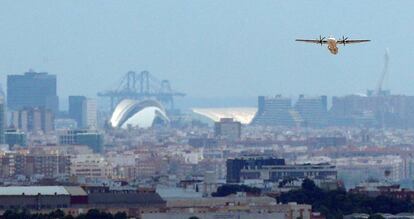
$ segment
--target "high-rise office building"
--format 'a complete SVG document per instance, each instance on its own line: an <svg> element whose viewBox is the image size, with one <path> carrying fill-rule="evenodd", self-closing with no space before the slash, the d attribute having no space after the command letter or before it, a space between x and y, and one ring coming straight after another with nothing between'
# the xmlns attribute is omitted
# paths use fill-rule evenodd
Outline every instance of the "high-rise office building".
<svg viewBox="0 0 414 219"><path fill-rule="evenodd" d="M328 121L327 102L327 96L313 97L305 97L304 95L300 95L299 98L296 103L294 108L298 113L301 118L302 122L302 125L312 127L321 127L326 126Z"/></svg>
<svg viewBox="0 0 414 219"><path fill-rule="evenodd" d="M95 99L93 99L87 98L87 99L83 101L82 110L82 128L95 129L97 128L97 103Z"/></svg>
<svg viewBox="0 0 414 219"><path fill-rule="evenodd" d="M17 124L13 124L13 126L25 132L28 132L29 130L29 111L27 110L21 110L17 112L17 119L18 123Z"/></svg>
<svg viewBox="0 0 414 219"><path fill-rule="evenodd" d="M45 133L47 133L54 130L54 115L52 111L47 109L31 108L25 108L14 112L10 115L12 116L11 121L11 127L18 129L21 131L26 132L30 131L33 132L42 131Z"/></svg>
<svg viewBox="0 0 414 219"><path fill-rule="evenodd" d="M77 122L77 127L80 128L96 129L98 125L97 122L97 103L95 99L87 98L83 96L70 96L69 99L69 116Z"/></svg>
<svg viewBox="0 0 414 219"><path fill-rule="evenodd" d="M5 142L5 135L4 135L6 124L5 104L4 97L1 93L1 90L0 93L0 144L4 144Z"/></svg>
<svg viewBox="0 0 414 219"><path fill-rule="evenodd" d="M35 107L49 109L56 113L58 112L59 108L58 106L57 85L56 75L51 75L47 73L37 73L32 71L28 71L23 75L7 75L7 104L9 109L14 110L20 110L26 107Z"/></svg>
<svg viewBox="0 0 414 219"><path fill-rule="evenodd" d="M380 95L375 95L368 93L368 95L350 95L339 97L332 97L332 106L329 112L331 119L330 123L334 125L358 126L373 127L414 128L414 96L396 95L387 92Z"/></svg>
<svg viewBox="0 0 414 219"><path fill-rule="evenodd" d="M280 95L274 97L270 97L258 96L258 111L253 119L252 123L257 125L280 126L294 126L296 123L296 115L292 108L292 102L291 98L285 98Z"/></svg>
<svg viewBox="0 0 414 219"><path fill-rule="evenodd" d="M83 103L86 99L86 97L84 96L69 96L69 117L77 122L77 127L81 128L82 127L83 107Z"/></svg>
<svg viewBox="0 0 414 219"><path fill-rule="evenodd" d="M36 132L37 131L41 131L42 129L42 113L40 109L36 108L27 109L29 110L29 123L28 121L29 126L29 130Z"/></svg>
<svg viewBox="0 0 414 219"><path fill-rule="evenodd" d="M241 136L241 123L237 121L235 121L231 118L223 118L219 120L221 121L215 123L215 130L214 128L215 133L215 137L232 141L239 140Z"/></svg>
<svg viewBox="0 0 414 219"><path fill-rule="evenodd" d="M46 133L53 131L55 129L54 124L55 118L53 112L49 110L44 110L41 115L41 125L42 123L41 129Z"/></svg>

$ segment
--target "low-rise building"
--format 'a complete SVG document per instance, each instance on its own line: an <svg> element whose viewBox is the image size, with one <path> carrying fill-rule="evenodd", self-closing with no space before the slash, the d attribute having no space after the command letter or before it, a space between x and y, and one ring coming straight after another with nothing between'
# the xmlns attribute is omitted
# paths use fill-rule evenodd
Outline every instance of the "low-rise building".
<svg viewBox="0 0 414 219"><path fill-rule="evenodd" d="M354 188L350 189L350 193L358 194L362 194L369 197L386 196L398 199L404 200L409 199L413 199L414 197L414 191L407 189L401 188L400 185L396 184L392 184L384 182L374 181L371 180L360 184L358 185Z"/></svg>
<svg viewBox="0 0 414 219"><path fill-rule="evenodd" d="M5 140L5 144L7 144L11 147L15 145L22 146L26 146L26 134L23 132L19 131L15 129L8 129L4 134Z"/></svg>
<svg viewBox="0 0 414 219"><path fill-rule="evenodd" d="M273 198L267 197L254 197L238 196L200 198L187 198L167 200L167 209L163 212L141 214L143 219L147 219L188 218L192 217L207 218L264 218L289 219L294 219L298 218L309 219L311 218L311 205L302 205L294 203L284 204L277 204Z"/></svg>
<svg viewBox="0 0 414 219"><path fill-rule="evenodd" d="M321 180L337 180L337 170L335 166L327 163L323 163L321 164L309 164L287 165L278 165L264 166L259 169L242 169L240 173L240 177L241 181L255 179L260 179L264 181L277 182L286 179L305 179L305 178Z"/></svg>
<svg viewBox="0 0 414 219"><path fill-rule="evenodd" d="M0 161L1 165L0 172L0 177L3 178L14 177L19 175L27 177L40 176L46 178L64 177L69 176L70 170L70 161L69 156L65 155L50 153L30 153L27 151L14 151L12 152L8 151L6 152L0 153Z"/></svg>
<svg viewBox="0 0 414 219"><path fill-rule="evenodd" d="M20 209L22 208L38 210L43 209L49 209L66 208L70 206L70 193L62 186L12 186L8 187L0 187L0 209L6 210L9 209Z"/></svg>
<svg viewBox="0 0 414 219"><path fill-rule="evenodd" d="M73 176L88 178L111 178L112 174L112 166L108 163L104 157L98 154L80 154L71 157L70 175Z"/></svg>
<svg viewBox="0 0 414 219"><path fill-rule="evenodd" d="M88 193L88 206L92 208L130 208L153 209L161 209L166 207L166 202L162 199L160 195L153 190L141 190L134 188L128 187L124 187L112 188L105 186L94 186L90 187L86 186L82 188Z"/></svg>
<svg viewBox="0 0 414 219"><path fill-rule="evenodd" d="M0 211L12 209L27 209L33 212L41 212L45 213L54 209L62 209L67 213L75 215L85 212L89 209L96 209L105 210L110 212L125 211L131 216L138 216L142 213L147 212L158 212L166 209L166 202L153 190L141 190L134 188L125 188L119 187L115 188L111 188L103 186L81 187L77 186L11 186L9 187L0 187Z"/></svg>
<svg viewBox="0 0 414 219"><path fill-rule="evenodd" d="M285 179L305 179L305 178L321 180L337 180L337 170L335 166L328 163L314 164L285 164L284 159L281 159L269 157L259 157L256 156L252 157L243 157L235 159L227 159L227 183L238 183L247 180L261 180L265 182L278 182Z"/></svg>
<svg viewBox="0 0 414 219"><path fill-rule="evenodd" d="M217 138L233 141L239 140L241 136L241 123L237 121L236 121L232 118L221 118L219 122L215 122L214 133Z"/></svg>
<svg viewBox="0 0 414 219"><path fill-rule="evenodd" d="M95 131L90 131L82 129L78 129L80 130L69 130L64 132L59 135L59 144L62 145L86 145L89 147L96 153L102 152L103 148L104 141L103 136L102 134Z"/></svg>
<svg viewBox="0 0 414 219"><path fill-rule="evenodd" d="M226 163L227 169L227 174L226 179L227 183L239 183L241 178L240 176L241 170L246 169L260 169L264 166L279 165L284 165L286 160L282 159L270 157L254 156L244 156L246 157L242 157L233 159L228 159Z"/></svg>

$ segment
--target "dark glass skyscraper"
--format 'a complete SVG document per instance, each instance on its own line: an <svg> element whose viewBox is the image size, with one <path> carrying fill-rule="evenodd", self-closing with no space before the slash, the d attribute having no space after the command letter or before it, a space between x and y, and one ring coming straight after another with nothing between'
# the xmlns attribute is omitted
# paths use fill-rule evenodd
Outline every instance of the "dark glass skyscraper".
<svg viewBox="0 0 414 219"><path fill-rule="evenodd" d="M77 122L77 126L79 127L83 127L83 105L86 98L85 96L69 96L69 117L73 119Z"/></svg>
<svg viewBox="0 0 414 219"><path fill-rule="evenodd" d="M23 75L8 75L7 80L7 104L9 109L14 110L19 110L25 107L36 107L48 109L52 110L55 114L59 110L58 106L57 85L56 75L51 75L47 73L37 73L32 71L28 71Z"/></svg>

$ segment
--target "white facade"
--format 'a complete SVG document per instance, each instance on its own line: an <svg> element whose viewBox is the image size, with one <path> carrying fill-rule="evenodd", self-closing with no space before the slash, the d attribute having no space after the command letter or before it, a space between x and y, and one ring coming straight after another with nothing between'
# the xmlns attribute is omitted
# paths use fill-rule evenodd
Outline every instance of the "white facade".
<svg viewBox="0 0 414 219"><path fill-rule="evenodd" d="M136 100L124 99L115 108L110 120L111 127L126 128L131 127L148 128L152 126L157 119L158 119L166 123L170 122L162 105L158 102L154 100L145 100L140 102Z"/></svg>
<svg viewBox="0 0 414 219"><path fill-rule="evenodd" d="M78 176L88 178L111 178L112 174L112 166L108 164L108 163L101 155L95 154L80 154L76 156L74 156L71 160L71 165L70 172L72 176Z"/></svg>
<svg viewBox="0 0 414 219"><path fill-rule="evenodd" d="M97 102L95 99L91 99L89 98L84 101L83 100L82 111L82 118L83 128L85 128L96 129L98 125L97 120Z"/></svg>

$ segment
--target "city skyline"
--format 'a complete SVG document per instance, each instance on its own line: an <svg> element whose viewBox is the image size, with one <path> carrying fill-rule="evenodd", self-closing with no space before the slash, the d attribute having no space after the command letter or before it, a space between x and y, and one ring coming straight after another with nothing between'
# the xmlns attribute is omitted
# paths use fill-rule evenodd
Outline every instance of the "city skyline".
<svg viewBox="0 0 414 219"><path fill-rule="evenodd" d="M20 74L32 68L36 71L45 71L58 76L58 94L63 97L82 94L92 97L99 91L113 88L122 75L131 70L148 70L159 77L171 80L175 88L195 98L234 97L253 97L278 93L295 96L301 93L316 95L339 95L362 92L375 86L382 69L385 47L390 49L390 74L384 85L395 93L414 94L410 85L411 75L406 69L410 67L410 45L397 42L409 42L414 33L408 26L410 18L414 17L409 9L414 4L409 1L385 2L360 5L356 3L344 4L334 1L328 7L323 0L310 3L301 1L287 2L265 1L253 4L247 1L211 2L194 3L181 1L163 2L159 4L150 4L143 2L130 2L126 4L111 2L104 4L76 2L53 3L45 1L35 3L27 2L25 6L31 10L20 10L21 5L13 2L5 2L0 14L4 30L1 38L0 65L3 73L0 80L5 88L5 74ZM328 56L322 48L294 43L294 37L316 38L320 35L347 36L355 38L362 37L372 39L372 43L348 47L337 57ZM80 80L86 75L89 80ZM400 33L396 40L395 32Z"/></svg>
<svg viewBox="0 0 414 219"><path fill-rule="evenodd" d="M414 30L412 26L414 1L404 0L395 1L377 0L356 1L302 0L285 1L265 0L192 1L188 0L114 1L54 1L50 0L26 1L4 0L0 8L0 216L5 219L26 218L48 218L77 219L115 218L166 219L261 218L265 219L414 218L414 95L412 67Z"/></svg>
<svg viewBox="0 0 414 219"><path fill-rule="evenodd" d="M297 96L293 95L286 95L279 93L275 93L268 95L249 96L239 97L230 97L226 96L214 97L196 97L192 96L185 98L187 94L178 91L172 88L171 92L177 92L180 94L174 98L174 102L178 103L176 108L183 109L192 109L195 107L218 107L222 108L241 107L257 107L256 100L258 96L273 97L282 96L286 98L292 99L294 104L300 97L315 98L322 96L326 96L327 100L327 107L330 108L332 104L332 99L336 97L347 96L359 96L364 97L373 95L377 95L375 92L381 92L380 95L408 95L406 94L402 94L394 93L390 90L379 87L373 89L366 89L365 92L344 94L346 95L331 96L324 94L310 94L299 93ZM4 92L5 96L15 95L10 90L13 86L13 91L17 89L14 84L14 78L30 78L30 75L45 75L48 77L54 78L54 92L58 95L55 90L59 90L56 84L59 84L56 74L50 74L47 72L36 72L32 69L28 70L30 71L19 74L11 74L7 75L8 81L12 86L6 86L7 89L0 91L10 91L8 92ZM125 77L129 74L125 74L121 80L122 82L115 88L101 92L99 92L92 98L97 98L99 107L108 108L110 104L110 97L102 94L106 92L112 92L116 90L130 89L126 87L128 83ZM59 111L65 112L70 110L70 100L73 96L86 98L86 96L78 95L70 95L68 96L57 96L58 100L55 104L59 104ZM162 81L156 78L157 77L152 75L149 77L152 83L156 83L152 86L162 86ZM156 89L163 89L159 87L151 87L151 92L160 92ZM140 83L139 74L146 71L139 72L135 83ZM35 85L29 93L38 92ZM13 104L9 103L7 108L14 108ZM134 89L139 89L139 84L137 84ZM387 72L382 76L387 77ZM162 104L170 104L166 102L162 102ZM380 89L379 91L375 90Z"/></svg>

